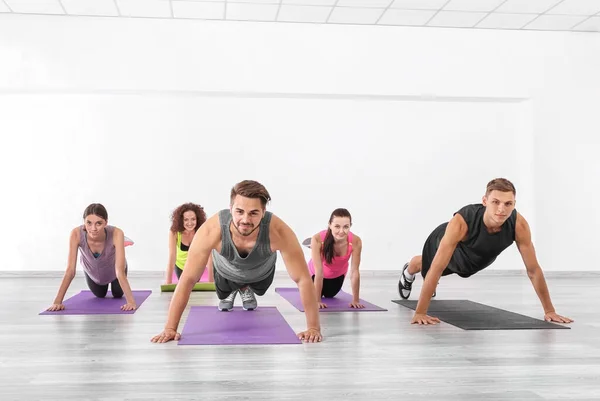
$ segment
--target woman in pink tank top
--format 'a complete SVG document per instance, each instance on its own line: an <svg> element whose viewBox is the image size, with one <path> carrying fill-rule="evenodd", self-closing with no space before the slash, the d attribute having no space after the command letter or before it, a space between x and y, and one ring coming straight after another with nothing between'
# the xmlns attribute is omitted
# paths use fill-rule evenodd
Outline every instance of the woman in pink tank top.
<svg viewBox="0 0 600 401"><path fill-rule="evenodd" d="M318 299L319 308L327 308L325 304L321 302L321 297L332 298L338 294L341 289L351 261L351 282L353 299L349 306L355 308L365 308L359 301L360 276L359 269L362 246L362 240L349 230L352 224L350 212L346 209L338 208L333 211L330 217L327 229L320 232L311 237L310 247L312 256L308 263L308 267L314 283Z"/></svg>
<svg viewBox="0 0 600 401"><path fill-rule="evenodd" d="M96 297L102 298L106 296L110 284L112 296L116 298L126 297L126 303L120 308L126 311L136 309L137 306L127 278L127 263L125 257L125 237L123 231L117 227L108 225L108 215L104 206L97 203L88 205L83 214L84 224L73 229L70 235L69 252L67 268L57 295L52 305L46 310L51 311L57 311L65 309L63 302L64 297L74 277L75 277L78 251L82 251L80 259L88 286Z"/></svg>

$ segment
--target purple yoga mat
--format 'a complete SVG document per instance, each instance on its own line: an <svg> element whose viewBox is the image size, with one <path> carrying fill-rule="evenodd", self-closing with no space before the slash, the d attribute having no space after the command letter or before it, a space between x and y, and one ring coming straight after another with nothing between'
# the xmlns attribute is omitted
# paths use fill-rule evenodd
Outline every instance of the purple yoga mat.
<svg viewBox="0 0 600 401"><path fill-rule="evenodd" d="M299 344L303 342L298 339L296 334L285 320L276 307L260 307L252 311L245 311L239 306L227 312L219 311L216 306L192 306L181 334L178 345L230 345L253 344Z"/></svg>
<svg viewBox="0 0 600 401"><path fill-rule="evenodd" d="M375 311L386 311L388 310L365 301L361 299L358 301L366 307L361 309L351 308L349 305L352 300L352 295L341 290L334 298L322 298L321 302L326 304L328 308L319 309L320 312L352 312ZM304 312L304 309L301 300L298 288L276 288L274 291L278 293L300 311Z"/></svg>
<svg viewBox="0 0 600 401"><path fill-rule="evenodd" d="M152 291L150 290L132 291L137 307L134 311L124 311L120 309L122 305L126 304L126 299L124 295L121 299L111 297L113 296L109 290L105 298L97 298L90 290L84 290L63 302L65 309L60 311L49 311L45 310L38 314L43 315L80 315L103 314L132 314L139 309L141 305L150 295Z"/></svg>

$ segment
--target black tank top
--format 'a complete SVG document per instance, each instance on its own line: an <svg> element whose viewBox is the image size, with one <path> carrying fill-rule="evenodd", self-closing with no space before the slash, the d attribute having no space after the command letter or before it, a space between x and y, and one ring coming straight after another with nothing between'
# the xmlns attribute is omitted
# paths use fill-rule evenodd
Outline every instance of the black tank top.
<svg viewBox="0 0 600 401"><path fill-rule="evenodd" d="M515 240L516 221L517 213L516 208L511 214L501 227L501 231L494 233L489 233L486 228L483 222L483 216L486 208L481 204L470 204L455 212L461 215L465 221L468 227L468 231L467 238L459 243L452 257L450 269L462 277L468 277L491 265L496 259L498 255L511 245Z"/></svg>

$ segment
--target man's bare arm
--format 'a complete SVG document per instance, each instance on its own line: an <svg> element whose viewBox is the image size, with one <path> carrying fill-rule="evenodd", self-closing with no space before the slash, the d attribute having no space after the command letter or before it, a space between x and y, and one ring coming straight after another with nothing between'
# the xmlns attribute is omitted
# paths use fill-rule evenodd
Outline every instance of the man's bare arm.
<svg viewBox="0 0 600 401"><path fill-rule="evenodd" d="M210 253L219 243L221 236L219 220L218 215L214 215L202 225L196 233L189 248L188 255L184 268L179 281L173 294L165 327L162 333L152 338L151 342L166 342L172 340L178 340L180 335L177 332L181 317L186 306L193 288L202 275L209 259Z"/></svg>
<svg viewBox="0 0 600 401"><path fill-rule="evenodd" d="M516 244L526 268L528 276L541 303L544 310L544 318L548 321L553 321L561 323L568 323L573 321L572 319L558 315L552 303L546 281L542 270L538 262L534 246L531 239L531 232L528 224L525 218L521 215L517 213L515 240Z"/></svg>
<svg viewBox="0 0 600 401"><path fill-rule="evenodd" d="M449 263L458 243L463 240L468 231L468 227L463 217L459 214L455 214L448 224L445 233L440 242L440 244L425 278L418 303L411 323L424 324L434 324L439 322L438 318L428 316L427 311L432 297L442 273Z"/></svg>
<svg viewBox="0 0 600 401"><path fill-rule="evenodd" d="M299 333L299 337L309 342L316 342L321 341L319 310L315 289L309 273L308 267L299 241L297 237L288 225L276 216L273 215L271 222L271 232L273 233L272 240L273 250L279 250L283 258L285 266L291 279L296 283L299 289L301 300L304 307L307 325L307 330L303 332Z"/></svg>

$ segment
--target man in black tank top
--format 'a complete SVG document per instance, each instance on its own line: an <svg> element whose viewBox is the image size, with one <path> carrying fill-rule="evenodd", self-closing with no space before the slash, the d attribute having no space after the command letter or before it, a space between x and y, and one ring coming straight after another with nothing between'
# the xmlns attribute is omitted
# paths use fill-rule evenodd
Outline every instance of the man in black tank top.
<svg viewBox="0 0 600 401"><path fill-rule="evenodd" d="M522 257L531 281L544 309L544 319L551 322L568 323L573 321L557 314L552 304L546 282L541 268L537 260L528 223L515 209L515 199L516 191L514 185L506 179L498 178L489 182L481 204L469 204L457 211L449 222L439 225L429 236L424 245L422 254L414 257L404 265L398 285L400 296L405 299L409 298L415 275L420 271L424 281L419 300L411 323L422 324L438 324L439 319L426 314L440 277L453 274L466 278L471 276L491 265L501 253L515 242Z"/></svg>
<svg viewBox="0 0 600 401"><path fill-rule="evenodd" d="M298 338L307 342L318 342L322 340L318 305L315 290L302 249L297 237L290 227L278 217L266 210L266 205L271 199L265 187L256 181L246 180L236 184L231 190L230 199L230 208L219 211L200 226L190 245L184 269L171 301L166 325L162 333L153 337L150 341L161 343L179 339L181 334L176 331L194 285L201 277L208 263L212 260L217 295L221 301L219 305L219 310L231 310L235 296L239 292L242 296L244 304L248 303L249 307L243 307L248 311L257 307L254 294L263 295L272 283L275 269L276 251L280 252L289 275L298 286L306 317L307 329L297 334Z"/></svg>

